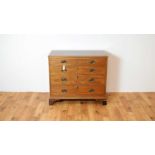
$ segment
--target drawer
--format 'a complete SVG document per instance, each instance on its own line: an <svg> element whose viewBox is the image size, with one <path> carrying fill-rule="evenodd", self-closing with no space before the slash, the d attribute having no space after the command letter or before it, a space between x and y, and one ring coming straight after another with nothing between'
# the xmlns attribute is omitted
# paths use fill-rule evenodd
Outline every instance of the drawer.
<svg viewBox="0 0 155 155"><path fill-rule="evenodd" d="M49 57L49 64L57 66L65 64L68 65L76 66L78 61L78 59L74 57Z"/></svg>
<svg viewBox="0 0 155 155"><path fill-rule="evenodd" d="M105 76L103 75L104 76L100 75L102 76L94 75L95 76L91 75L93 76L85 75L79 75L78 78L78 84L85 85L104 85L105 83Z"/></svg>
<svg viewBox="0 0 155 155"><path fill-rule="evenodd" d="M66 64L63 65L55 66L55 63L54 65L50 65L49 68L50 74L59 74L63 75L67 74L65 75L70 74L76 74L77 72L77 67L69 65L64 65Z"/></svg>
<svg viewBox="0 0 155 155"><path fill-rule="evenodd" d="M88 66L95 67L93 66L97 67L101 67L105 66L105 65L107 61L107 57L85 57L80 59L79 58L78 64L79 62L79 65L84 66Z"/></svg>
<svg viewBox="0 0 155 155"><path fill-rule="evenodd" d="M82 66L84 67L80 66L82 67L78 67L78 75L83 74L97 75L105 75L106 71L105 67L88 67Z"/></svg>
<svg viewBox="0 0 155 155"><path fill-rule="evenodd" d="M62 75L64 74L52 74L54 75L50 75L50 80L52 85L73 85L77 83L77 76L74 74L70 74L64 75L66 74Z"/></svg>
<svg viewBox="0 0 155 155"><path fill-rule="evenodd" d="M89 96L96 95L104 95L105 93L105 89L104 85L98 85L92 86L88 85L90 86L82 85L78 87L78 91L80 95L85 95Z"/></svg>
<svg viewBox="0 0 155 155"><path fill-rule="evenodd" d="M50 90L50 95L53 96L61 96L59 97L68 96L72 96L70 97L75 96L76 96L77 92L77 88L78 89L76 85L69 85L65 86L61 85L51 85Z"/></svg>

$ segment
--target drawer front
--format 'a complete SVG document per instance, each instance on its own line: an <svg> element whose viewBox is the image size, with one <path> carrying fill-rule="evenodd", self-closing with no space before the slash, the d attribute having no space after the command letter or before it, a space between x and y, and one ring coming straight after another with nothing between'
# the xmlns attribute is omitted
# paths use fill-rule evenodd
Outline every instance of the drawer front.
<svg viewBox="0 0 155 155"><path fill-rule="evenodd" d="M77 92L77 86L71 85L65 85L67 86L59 85L51 85L50 89L51 87L50 94L52 96L57 96L64 97L62 96L67 97L68 97L71 96L69 97L76 96Z"/></svg>
<svg viewBox="0 0 155 155"><path fill-rule="evenodd" d="M106 71L106 69L102 67L88 67L82 66L84 67L80 66L82 67L78 67L78 75L83 74L96 75L105 75Z"/></svg>
<svg viewBox="0 0 155 155"><path fill-rule="evenodd" d="M93 75L95 76L91 75L93 76L85 75L79 75L78 78L78 84L83 85L104 85L105 83L105 76L103 75L104 76Z"/></svg>
<svg viewBox="0 0 155 155"><path fill-rule="evenodd" d="M50 92L51 98L54 97L78 97L79 99L80 95L82 97L105 97L106 91L106 73L107 61L107 57L49 57L50 87Z"/></svg>
<svg viewBox="0 0 155 155"><path fill-rule="evenodd" d="M100 85L96 86L87 86L85 85L81 86L71 85L51 85L50 94L51 96L56 97L76 97L83 96L90 97L95 96L93 97L98 96L105 96L105 89L103 85L101 87Z"/></svg>
<svg viewBox="0 0 155 155"><path fill-rule="evenodd" d="M92 86L88 85L90 86L82 85L84 86L79 86L78 89L78 91L80 95L93 96L101 95L105 95L105 89L104 85L100 85Z"/></svg>
<svg viewBox="0 0 155 155"><path fill-rule="evenodd" d="M61 65L57 66L53 65L50 65L50 74L59 74L63 75L72 74L76 74L77 70L77 67L68 65Z"/></svg>
<svg viewBox="0 0 155 155"><path fill-rule="evenodd" d="M73 85L77 83L77 76L74 74L54 74L52 75L51 73L50 78L50 80L52 85Z"/></svg>
<svg viewBox="0 0 155 155"><path fill-rule="evenodd" d="M49 64L56 66L60 66L64 64L68 66L68 65L75 66L77 65L78 59L74 57L68 58L70 57L49 57Z"/></svg>
<svg viewBox="0 0 155 155"><path fill-rule="evenodd" d="M78 63L80 64L78 65L84 66L97 67L101 67L105 66L105 65L107 61L107 57L96 57L98 58L94 57L85 57L80 59L79 59Z"/></svg>

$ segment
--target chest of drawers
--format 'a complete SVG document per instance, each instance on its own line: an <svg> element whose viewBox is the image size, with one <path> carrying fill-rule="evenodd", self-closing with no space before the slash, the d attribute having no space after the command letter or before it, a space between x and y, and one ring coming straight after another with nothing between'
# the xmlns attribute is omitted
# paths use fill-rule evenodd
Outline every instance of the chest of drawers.
<svg viewBox="0 0 155 155"><path fill-rule="evenodd" d="M50 95L49 104L53 104L58 101L69 100L95 100L102 101L103 104L106 104L106 88L107 66L107 59L108 57L103 55L99 56L92 55L94 56L84 55L82 56L78 55L72 56L74 55L69 55L67 56L63 54L58 54L57 55L57 51L53 51L48 57L49 61L49 71L50 91Z"/></svg>

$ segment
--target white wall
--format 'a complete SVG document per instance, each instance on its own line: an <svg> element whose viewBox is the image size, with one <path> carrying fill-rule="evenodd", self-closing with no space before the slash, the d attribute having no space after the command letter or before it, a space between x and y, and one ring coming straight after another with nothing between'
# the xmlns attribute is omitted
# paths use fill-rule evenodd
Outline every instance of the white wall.
<svg viewBox="0 0 155 155"><path fill-rule="evenodd" d="M0 91L49 91L48 68L48 61L47 57L52 49L74 49L79 50L83 49L88 50L104 50L109 56L108 79L108 88L107 88L109 92L122 91L155 91L155 35L0 35Z"/></svg>

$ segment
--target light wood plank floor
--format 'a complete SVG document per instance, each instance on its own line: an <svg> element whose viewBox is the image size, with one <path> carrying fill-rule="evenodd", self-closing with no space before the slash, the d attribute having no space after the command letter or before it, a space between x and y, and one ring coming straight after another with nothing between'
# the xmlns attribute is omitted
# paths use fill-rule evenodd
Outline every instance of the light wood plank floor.
<svg viewBox="0 0 155 155"><path fill-rule="evenodd" d="M49 93L0 93L0 120L26 120L28 121L31 120L80 120L78 121L97 120L97 121L104 120L149 120L147 121L155 120L155 93L112 93L108 94L108 105L104 106L98 102L99 103L90 101L82 104L78 101L71 101L59 102L54 105L50 106L48 105L48 101Z"/></svg>

